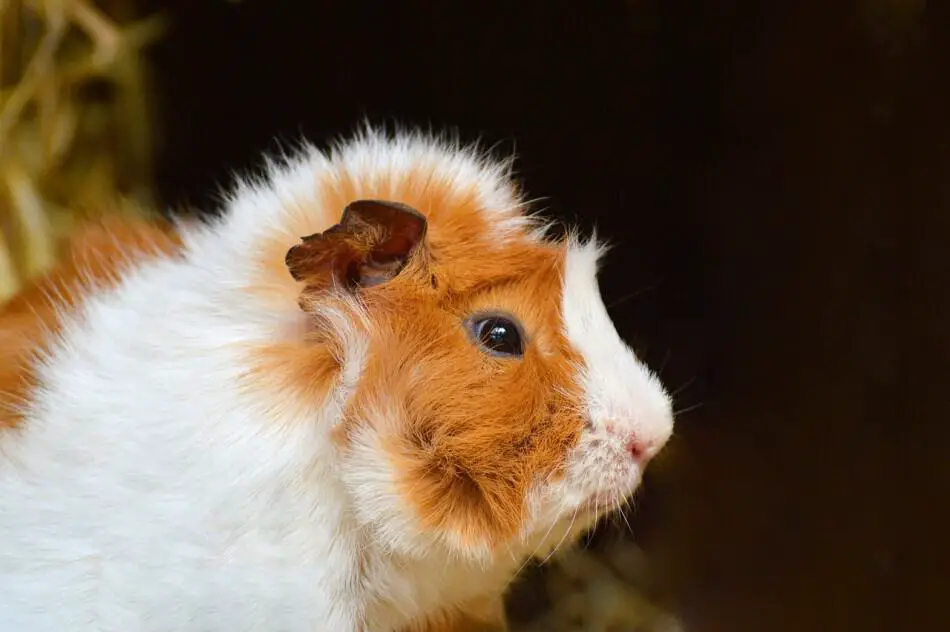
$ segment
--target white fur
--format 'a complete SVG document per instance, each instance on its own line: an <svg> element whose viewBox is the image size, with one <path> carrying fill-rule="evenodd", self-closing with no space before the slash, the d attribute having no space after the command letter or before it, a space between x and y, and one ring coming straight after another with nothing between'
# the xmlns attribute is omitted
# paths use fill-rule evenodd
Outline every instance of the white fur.
<svg viewBox="0 0 950 632"><path fill-rule="evenodd" d="M558 489L561 496L574 498L579 502L592 502L602 507L617 504L634 490L639 483L646 462L635 462L626 448L630 440L642 444L647 459L660 452L672 434L673 420L670 398L656 375L642 363L620 337L601 298L596 277L598 262L604 250L594 237L583 243L571 238L565 266L562 308L566 336L584 360L579 370L586 397L585 412L591 425L582 436L570 464L566 489Z"/></svg>
<svg viewBox="0 0 950 632"><path fill-rule="evenodd" d="M364 193L383 197L410 167L431 169L432 176L453 183L460 195L475 188L482 206L504 233L529 221L517 214L521 204L507 181L507 165L490 163L474 152L412 134L393 139L368 131L326 155L307 147L299 156L270 166L265 182L239 182L222 218L209 227L187 229L183 259L157 259L130 270L116 289L94 293L80 312L70 316L39 371L41 387L27 407L22 429L0 435L0 629L20 632L154 630L391 632L434 607L497 593L532 551L549 550L584 526L563 502L538 513L535 526L501 558L452 556L450 547L405 538L414 526L386 511L395 491L374 437L357 437L347 465L329 439L364 363L367 320L352 309L323 309L345 346L343 379L331 398L318 407L247 388L246 349L282 337L302 316L294 300L281 307L252 300L246 289L260 280L251 253L303 212L314 233L335 222L340 209L321 209L319 192L348 171L367 185ZM589 363L585 381L594 420L619 419L659 439L666 433L657 386L621 344L599 302L588 250L578 249L568 261L564 301L568 333Z"/></svg>
<svg viewBox="0 0 950 632"><path fill-rule="evenodd" d="M594 238L584 244L572 243L568 249L564 284L563 311L567 337L584 358L584 379L589 415L596 426L611 422L617 424L618 430L637 437L642 443L649 444L650 457L656 453L668 440L673 428L670 399L656 375L640 362L619 335L600 296L596 275L598 259L602 252Z"/></svg>

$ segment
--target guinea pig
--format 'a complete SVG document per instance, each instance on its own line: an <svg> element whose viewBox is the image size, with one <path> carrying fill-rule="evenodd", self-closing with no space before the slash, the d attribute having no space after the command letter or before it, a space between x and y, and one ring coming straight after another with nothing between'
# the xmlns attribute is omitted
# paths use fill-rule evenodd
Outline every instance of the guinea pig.
<svg viewBox="0 0 950 632"><path fill-rule="evenodd" d="M507 161L453 139L424 133L366 128L322 150L306 145L272 161L257 178L239 178L212 219L188 223L102 218L77 231L58 266L2 308L0 322L0 629L21 631L280 631L385 632L456 630L503 624L505 589L526 562L571 542L634 492L650 459L665 446L674 426L670 398L659 380L620 338L601 298L596 274L604 246L571 230L556 238L524 201Z"/></svg>

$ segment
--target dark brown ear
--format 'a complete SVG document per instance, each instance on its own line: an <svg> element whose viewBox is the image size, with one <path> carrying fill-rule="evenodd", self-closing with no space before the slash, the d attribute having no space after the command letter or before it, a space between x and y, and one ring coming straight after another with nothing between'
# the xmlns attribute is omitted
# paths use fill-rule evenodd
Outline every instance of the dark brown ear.
<svg viewBox="0 0 950 632"><path fill-rule="evenodd" d="M284 261L295 280L306 282L309 287L328 287L334 282L349 288L374 286L389 281L400 272L416 248L425 238L427 227L426 218L413 208L400 203L376 200L358 200L345 207L340 223L323 232L304 237L301 243L290 248Z"/></svg>

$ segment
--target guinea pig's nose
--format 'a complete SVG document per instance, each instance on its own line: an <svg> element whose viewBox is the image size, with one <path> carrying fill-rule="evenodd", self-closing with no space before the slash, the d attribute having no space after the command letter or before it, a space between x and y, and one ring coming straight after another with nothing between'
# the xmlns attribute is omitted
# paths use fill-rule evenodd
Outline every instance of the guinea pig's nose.
<svg viewBox="0 0 950 632"><path fill-rule="evenodd" d="M613 421L607 421L606 426L607 433L616 438L638 465L643 466L661 450L665 441L663 437L650 433L648 429L632 430L630 426Z"/></svg>
<svg viewBox="0 0 950 632"><path fill-rule="evenodd" d="M659 450L659 445L655 442L641 438L634 435L626 443L626 448L628 452L639 465L645 465Z"/></svg>

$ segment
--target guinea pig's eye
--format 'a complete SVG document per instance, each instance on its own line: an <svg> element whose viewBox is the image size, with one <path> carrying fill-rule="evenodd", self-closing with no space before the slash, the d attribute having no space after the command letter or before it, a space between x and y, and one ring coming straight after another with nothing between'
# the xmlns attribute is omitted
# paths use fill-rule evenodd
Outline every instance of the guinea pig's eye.
<svg viewBox="0 0 950 632"><path fill-rule="evenodd" d="M468 325L476 342L489 352L495 355L506 356L521 356L523 352L523 338L520 327L509 317L495 315L483 315L469 319Z"/></svg>

